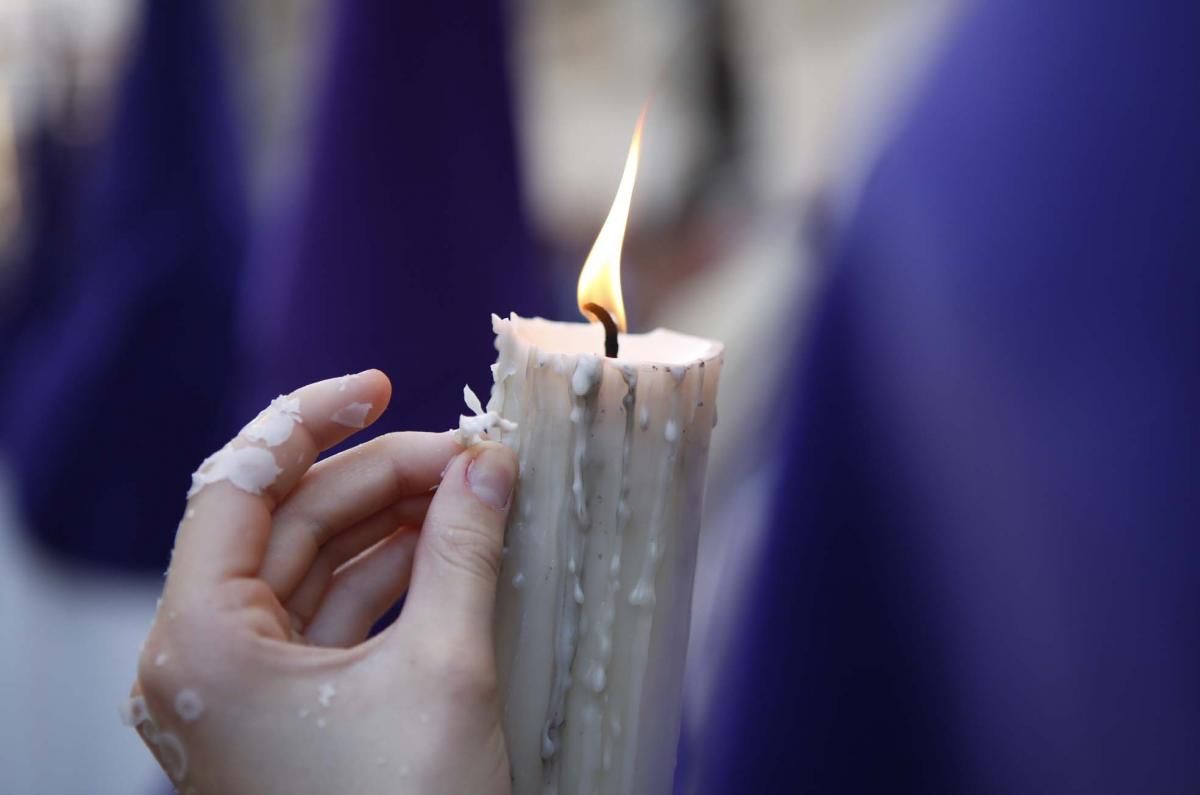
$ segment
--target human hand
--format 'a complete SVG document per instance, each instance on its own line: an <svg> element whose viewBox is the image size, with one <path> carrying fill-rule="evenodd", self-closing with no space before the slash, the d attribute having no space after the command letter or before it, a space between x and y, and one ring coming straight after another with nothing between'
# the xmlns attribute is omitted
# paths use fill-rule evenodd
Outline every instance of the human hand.
<svg viewBox="0 0 1200 795"><path fill-rule="evenodd" d="M157 615L144 646L127 716L182 793L507 793L511 786L499 711L491 624L504 527L517 466L510 450L492 442L463 451L449 434L388 434L313 465L317 455L378 418L390 397L391 386L382 372L368 371L356 376L317 382L275 402L196 472ZM397 622L368 641L369 627L407 590L406 602Z"/></svg>

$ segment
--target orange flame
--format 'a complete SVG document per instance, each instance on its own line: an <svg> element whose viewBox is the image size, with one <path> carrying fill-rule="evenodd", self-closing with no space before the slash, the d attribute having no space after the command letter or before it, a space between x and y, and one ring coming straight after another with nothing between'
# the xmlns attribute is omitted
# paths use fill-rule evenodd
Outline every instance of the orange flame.
<svg viewBox="0 0 1200 795"><path fill-rule="evenodd" d="M620 259L638 166L642 133L646 112L644 107L637 122L616 196L606 219L582 268L578 283L577 298L580 311L591 320L596 321L595 317L584 309L585 304L594 303L608 311L619 329L624 332L627 328L620 278Z"/></svg>

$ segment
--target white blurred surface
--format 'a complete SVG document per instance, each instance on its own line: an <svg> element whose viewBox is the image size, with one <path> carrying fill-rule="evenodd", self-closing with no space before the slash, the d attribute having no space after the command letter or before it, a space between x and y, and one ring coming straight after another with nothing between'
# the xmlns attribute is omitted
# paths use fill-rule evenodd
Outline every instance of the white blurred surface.
<svg viewBox="0 0 1200 795"><path fill-rule="evenodd" d="M165 779L135 733L120 724L117 710L132 683L139 646L147 631L162 581L118 579L72 571L50 563L31 549L17 522L7 472L0 461L0 635L3 639L0 667L0 790L8 795L51 793L63 795L133 795L162 792Z"/></svg>

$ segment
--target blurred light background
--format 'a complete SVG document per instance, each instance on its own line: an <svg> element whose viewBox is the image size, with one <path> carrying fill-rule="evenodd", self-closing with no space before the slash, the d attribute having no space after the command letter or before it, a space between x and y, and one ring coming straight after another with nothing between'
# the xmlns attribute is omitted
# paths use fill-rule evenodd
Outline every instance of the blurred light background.
<svg viewBox="0 0 1200 795"><path fill-rule="evenodd" d="M615 0L520 0L454 13L317 0L142 2L135 0L0 0L0 459L0 768L4 792L130 793L160 790L164 782L134 734L117 725L116 707L130 684L139 642L150 620L190 470L269 397L311 379L378 365L413 399L395 403L385 427L448 427L458 414L461 382L483 387L491 357L488 312L519 310L574 319L574 280L613 196L636 113L654 95L622 271L632 328L667 326L727 343L697 588L688 685L689 721L702 721L728 632L728 600L761 533L772 461L761 439L778 429L781 356L806 317L808 289L876 151L956 9L953 0Z"/></svg>

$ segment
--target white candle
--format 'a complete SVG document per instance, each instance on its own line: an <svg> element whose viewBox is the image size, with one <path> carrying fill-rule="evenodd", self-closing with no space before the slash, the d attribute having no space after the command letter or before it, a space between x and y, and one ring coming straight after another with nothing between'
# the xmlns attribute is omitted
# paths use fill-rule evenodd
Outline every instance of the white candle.
<svg viewBox="0 0 1200 795"><path fill-rule="evenodd" d="M510 444L519 454L520 476L506 538L496 614L497 662L503 696L505 729L516 795L552 793L669 793L680 724L682 678L710 433L716 421L715 399L723 349L720 344L663 330L620 337L620 358L604 358L604 331L598 324L562 323L515 317L492 319L499 353L488 411L463 419L464 441L482 433Z"/></svg>

